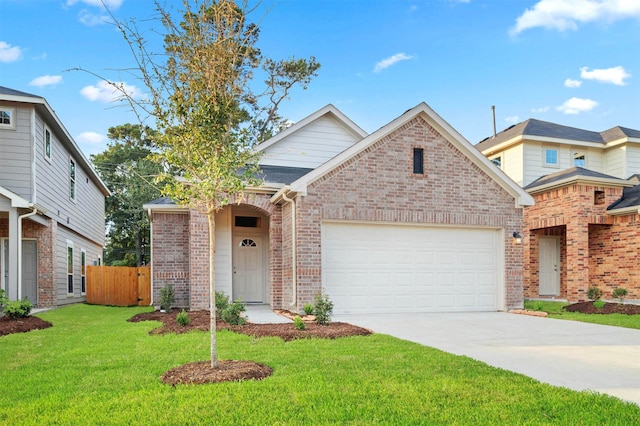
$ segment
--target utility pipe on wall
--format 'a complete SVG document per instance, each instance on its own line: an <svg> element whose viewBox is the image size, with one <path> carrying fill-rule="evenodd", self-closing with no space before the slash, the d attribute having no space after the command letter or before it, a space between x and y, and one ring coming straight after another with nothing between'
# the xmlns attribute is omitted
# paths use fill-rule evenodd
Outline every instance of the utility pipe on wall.
<svg viewBox="0 0 640 426"><path fill-rule="evenodd" d="M18 266L17 274L18 288L18 300L22 300L22 219L27 218L36 214L38 209L34 207L32 211L23 215L18 216L18 233L17 237L18 241L18 254L17 258Z"/></svg>
<svg viewBox="0 0 640 426"><path fill-rule="evenodd" d="M295 198L293 199L289 198L283 190L282 195L283 199L291 204L292 212L292 279L292 288L293 292L292 301L290 306L295 306L297 303L297 255L296 232L296 205Z"/></svg>

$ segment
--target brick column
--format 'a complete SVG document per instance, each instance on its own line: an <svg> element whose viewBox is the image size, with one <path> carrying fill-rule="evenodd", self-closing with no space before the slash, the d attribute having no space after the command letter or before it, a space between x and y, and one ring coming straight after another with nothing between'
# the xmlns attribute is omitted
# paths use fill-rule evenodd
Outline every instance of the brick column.
<svg viewBox="0 0 640 426"><path fill-rule="evenodd" d="M566 227L566 253L567 275L567 299L573 302L586 300L589 282L589 231L588 224L569 223Z"/></svg>
<svg viewBox="0 0 640 426"><path fill-rule="evenodd" d="M206 216L195 210L191 210L189 224L189 291L190 301L189 305L191 310L196 310L209 309L209 257L210 253L209 246L209 237L208 220Z"/></svg>

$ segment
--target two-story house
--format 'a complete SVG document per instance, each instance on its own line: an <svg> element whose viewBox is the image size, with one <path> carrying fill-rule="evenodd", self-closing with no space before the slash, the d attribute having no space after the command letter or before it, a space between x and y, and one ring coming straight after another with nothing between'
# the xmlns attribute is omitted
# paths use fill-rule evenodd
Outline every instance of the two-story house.
<svg viewBox="0 0 640 426"><path fill-rule="evenodd" d="M108 190L46 100L42 97L0 86L0 272L0 284L12 301L26 297L38 307L53 307L85 300L86 288L85 272L88 265L100 264L105 237L104 226L104 205Z"/></svg>
<svg viewBox="0 0 640 426"><path fill-rule="evenodd" d="M619 126L599 133L532 119L528 119L480 142L475 146L498 167L533 196L536 205L525 208L524 232L522 236L524 260L524 284L525 298L559 298L574 301L586 300L588 288L595 286L604 291L607 298L611 298L611 292L618 287L628 289L628 299L640 300L640 181L640 131Z"/></svg>

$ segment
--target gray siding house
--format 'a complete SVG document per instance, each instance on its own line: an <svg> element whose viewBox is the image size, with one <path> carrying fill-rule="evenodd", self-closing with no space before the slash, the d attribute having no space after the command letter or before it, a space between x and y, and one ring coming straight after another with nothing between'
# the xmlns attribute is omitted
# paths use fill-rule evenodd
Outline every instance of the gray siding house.
<svg viewBox="0 0 640 426"><path fill-rule="evenodd" d="M51 307L84 301L86 292L86 266L100 264L105 237L104 226L104 205L108 190L45 99L41 97L0 86L0 286L12 300L26 297L38 307Z"/></svg>

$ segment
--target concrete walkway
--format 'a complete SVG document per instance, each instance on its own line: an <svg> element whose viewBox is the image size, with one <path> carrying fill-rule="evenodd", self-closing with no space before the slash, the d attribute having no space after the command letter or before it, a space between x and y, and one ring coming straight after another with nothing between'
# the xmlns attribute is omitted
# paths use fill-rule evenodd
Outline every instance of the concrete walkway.
<svg viewBox="0 0 640 426"><path fill-rule="evenodd" d="M260 324L263 323L288 323L293 321L272 311L269 305L259 304L247 304L245 313L248 321L252 323Z"/></svg>
<svg viewBox="0 0 640 426"><path fill-rule="evenodd" d="M590 390L611 395L640 405L640 330L513 314L493 312L487 313L408 314L352 315L334 315L332 320L346 322L451 353L470 357L493 366L523 374L543 382L576 390Z"/></svg>

